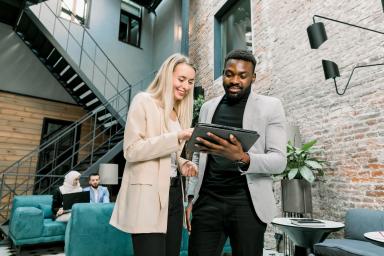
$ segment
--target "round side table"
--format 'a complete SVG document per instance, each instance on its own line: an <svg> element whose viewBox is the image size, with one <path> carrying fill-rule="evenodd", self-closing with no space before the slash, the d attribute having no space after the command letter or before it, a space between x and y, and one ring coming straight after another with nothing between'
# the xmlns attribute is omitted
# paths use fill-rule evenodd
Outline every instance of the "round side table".
<svg viewBox="0 0 384 256"><path fill-rule="evenodd" d="M302 225L292 224L291 220L296 218L276 218L272 220L272 224L276 226L286 233L291 240L297 245L306 248L309 256L313 253L313 245L317 243L321 242L331 233L340 230L344 227L344 223L325 220L319 220L325 223L321 225L312 225L308 224Z"/></svg>

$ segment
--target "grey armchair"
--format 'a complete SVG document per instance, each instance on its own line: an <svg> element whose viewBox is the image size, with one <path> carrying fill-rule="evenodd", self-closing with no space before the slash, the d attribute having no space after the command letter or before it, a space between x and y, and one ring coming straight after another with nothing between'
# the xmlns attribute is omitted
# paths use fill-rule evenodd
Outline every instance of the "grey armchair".
<svg viewBox="0 0 384 256"><path fill-rule="evenodd" d="M368 209L351 209L347 211L345 222L345 234L344 239L327 239L320 243L314 245L314 249L315 255L324 256L384 256L384 247L377 246L370 242L364 237L364 233L374 231L384 231L384 211Z"/></svg>

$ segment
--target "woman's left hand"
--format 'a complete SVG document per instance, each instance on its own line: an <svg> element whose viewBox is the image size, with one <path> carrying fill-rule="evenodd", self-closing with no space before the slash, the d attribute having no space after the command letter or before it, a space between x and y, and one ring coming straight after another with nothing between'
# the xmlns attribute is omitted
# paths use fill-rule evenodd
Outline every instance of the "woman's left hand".
<svg viewBox="0 0 384 256"><path fill-rule="evenodd" d="M197 176L198 172L198 170L197 165L190 161L186 161L181 168L181 174L184 176L190 177L193 176Z"/></svg>

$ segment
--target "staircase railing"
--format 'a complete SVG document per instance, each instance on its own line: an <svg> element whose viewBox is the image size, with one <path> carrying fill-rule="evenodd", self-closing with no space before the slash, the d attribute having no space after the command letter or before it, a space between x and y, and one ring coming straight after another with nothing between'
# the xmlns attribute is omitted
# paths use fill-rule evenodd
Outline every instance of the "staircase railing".
<svg viewBox="0 0 384 256"><path fill-rule="evenodd" d="M92 112L88 113L55 136L6 169L1 175L0 194L0 218L8 216L11 201L15 195L42 194L47 194L51 193L53 188L61 183L63 175L71 169L75 169L79 171L83 171L96 162L100 156L104 154L119 143L122 143L124 128L117 122L116 118L106 111L107 105L115 105L121 96L125 96L127 100L125 105L120 106L116 111L125 121L126 117L132 97L140 91L144 90L152 79L155 73L152 73L133 86L127 87L118 94L113 97L106 103L100 106ZM52 157L41 165L41 153L47 150L53 153ZM63 142L67 140L68 136L74 141L69 145L63 147ZM58 147L62 149L57 152ZM36 179L30 180L32 176ZM57 176L62 178L53 178Z"/></svg>
<svg viewBox="0 0 384 256"><path fill-rule="evenodd" d="M75 65L104 97L106 102L81 118L49 140L9 167L1 174L0 193L0 217L8 218L12 198L16 195L37 194L50 193L53 187L61 182L62 175L70 169L74 168L83 170L95 163L100 156L121 142L124 126L116 120L120 118L125 121L131 98L138 92L144 89L153 78L154 72L133 86L126 79L84 26L80 24L74 24L57 16L59 4L64 4L61 0L43 2L29 7L25 10L33 13L51 34L71 59L71 65ZM53 158L41 164L40 155L46 149L53 149ZM73 137L73 141L68 147L63 147L63 142L67 136ZM116 111L119 117L107 112L106 108L111 106ZM75 17L71 12L71 16Z"/></svg>
<svg viewBox="0 0 384 256"><path fill-rule="evenodd" d="M51 34L60 45L61 47L71 58L74 65L85 74L95 87L107 100L115 95L119 95L121 90L130 86L130 84L124 76L88 31L86 27L81 22L75 24L58 16L60 6L65 6L67 10L71 10L62 0L51 1L43 2L33 6L27 7L39 20ZM74 19L79 20L72 12L66 12ZM127 103L117 101L117 105Z"/></svg>

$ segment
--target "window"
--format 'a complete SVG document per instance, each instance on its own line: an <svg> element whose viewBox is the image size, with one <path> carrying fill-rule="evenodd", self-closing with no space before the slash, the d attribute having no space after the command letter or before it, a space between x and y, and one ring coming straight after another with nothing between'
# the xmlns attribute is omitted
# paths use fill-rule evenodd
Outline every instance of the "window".
<svg viewBox="0 0 384 256"><path fill-rule="evenodd" d="M122 0L121 5L120 27L119 28L119 40L137 47L140 47L141 32L141 28L142 8L131 1L127 0Z"/></svg>
<svg viewBox="0 0 384 256"><path fill-rule="evenodd" d="M88 12L89 0L61 0L61 8L60 17L69 20L74 23L85 25L87 20Z"/></svg>
<svg viewBox="0 0 384 256"><path fill-rule="evenodd" d="M252 51L252 40L251 17L250 0L243 0L235 1L231 0L227 2L215 16L215 78L220 77L224 64L225 57L232 49L244 49Z"/></svg>
<svg viewBox="0 0 384 256"><path fill-rule="evenodd" d="M77 163L78 155L81 126L77 127L76 130L72 130L68 132L59 139L58 142L48 146L42 146L46 142L51 140L57 136L61 132L73 124L74 123L70 121L53 119L49 118L44 118L43 121L40 144L42 149L39 153L36 172L35 180L34 193L39 194L52 184L58 181L58 178L50 176L46 177L41 177L50 173L50 175L65 175L70 169L73 163ZM52 191L46 191L47 194L52 193Z"/></svg>

